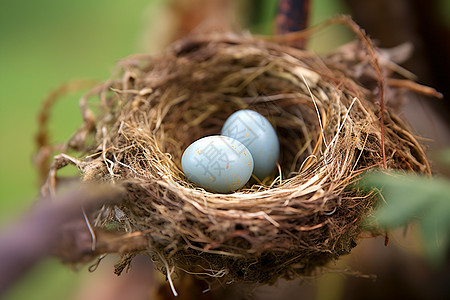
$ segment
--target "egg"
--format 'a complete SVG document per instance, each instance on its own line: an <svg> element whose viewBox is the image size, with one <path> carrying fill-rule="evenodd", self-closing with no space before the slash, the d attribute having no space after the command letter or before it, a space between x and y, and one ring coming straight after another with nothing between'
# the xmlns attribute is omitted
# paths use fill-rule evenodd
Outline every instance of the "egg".
<svg viewBox="0 0 450 300"><path fill-rule="evenodd" d="M246 146L251 153L254 161L254 175L261 180L272 174L272 173L276 166L279 156L280 150L279 141L275 130L268 120L262 115L255 111L249 110L239 110L231 115L225 122L222 128L221 134L236 139Z"/></svg>
<svg viewBox="0 0 450 300"><path fill-rule="evenodd" d="M182 168L188 180L206 189L214 192L225 193L234 191L242 187L247 183L251 176L253 171L254 165L252 156L249 150L240 142L230 137L215 135L217 136L208 136L197 140L187 147L182 156Z"/></svg>

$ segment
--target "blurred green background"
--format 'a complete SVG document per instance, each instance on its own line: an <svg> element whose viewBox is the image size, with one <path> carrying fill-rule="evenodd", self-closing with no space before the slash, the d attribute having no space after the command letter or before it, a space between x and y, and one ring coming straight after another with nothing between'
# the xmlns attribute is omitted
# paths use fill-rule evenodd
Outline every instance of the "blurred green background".
<svg viewBox="0 0 450 300"><path fill-rule="evenodd" d="M78 79L91 79L106 80L110 75L117 60L131 54L158 49L158 32L164 32L164 22L152 22L170 1L154 0L132 0L128 1L108 0L88 0L66 1L44 0L37 1L21 0L0 0L0 190L0 229L5 230L29 208L38 193L37 176L32 164L32 156L35 150L34 139L37 123L37 115L42 101L48 93L63 83ZM5 299L67 299L76 289L81 277L87 274L86 270L76 273L52 259L41 263L9 292ZM79 93L63 98L56 106L51 118L52 141L61 142L67 139L79 125L81 121L78 106ZM340 1L326 0L316 0L312 8L311 24L315 24L345 10ZM332 47L348 38L342 30L342 35L333 35L333 39L319 41L311 46L319 50ZM270 4L273 8L273 1L266 1L269 8L258 21L263 22L252 29L261 32L267 32L272 26L266 20L271 17Z"/></svg>
<svg viewBox="0 0 450 300"><path fill-rule="evenodd" d="M145 22L144 18L158 1L139 0L121 1L97 0L58 1L50 0L33 1L23 0L1 0L0 5L0 156L0 227L6 229L8 224L17 218L29 208L38 192L36 173L32 165L32 156L35 150L34 137L36 133L37 115L42 101L50 91L56 88L61 84L76 79L95 79L104 80L108 78L117 60L130 54L141 51L139 44ZM66 299L74 290L80 275L61 265L55 260L48 260L40 264L29 274L7 295L6 299ZM56 107L56 112L52 114L53 141L65 141L78 126L81 120L77 103L79 94L64 98Z"/></svg>

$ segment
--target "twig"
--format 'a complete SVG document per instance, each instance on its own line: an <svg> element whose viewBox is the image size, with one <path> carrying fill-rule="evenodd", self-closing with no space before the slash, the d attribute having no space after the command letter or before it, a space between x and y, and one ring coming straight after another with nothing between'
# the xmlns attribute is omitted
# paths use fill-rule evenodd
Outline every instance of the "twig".
<svg viewBox="0 0 450 300"><path fill-rule="evenodd" d="M92 80L78 80L63 84L49 94L44 101L38 115L38 130L36 134L35 140L38 151L35 157L34 161L39 173L40 180L43 181L47 176L49 160L52 153L52 147L50 143L49 131L48 127L49 123L50 113L56 102L66 95L73 92L79 91L83 89L92 87L97 82Z"/></svg>
<svg viewBox="0 0 450 300"><path fill-rule="evenodd" d="M409 80L392 78L388 78L387 80L387 84L392 87L400 87L408 89L414 92L439 99L443 99L443 94L439 92L435 89L431 87L422 85L413 81Z"/></svg>
<svg viewBox="0 0 450 300"><path fill-rule="evenodd" d="M386 168L385 142L384 127L384 114L385 110L384 87L384 78L379 67L377 56L375 53L374 48L375 48L371 40L365 32L357 23L353 21L351 17L347 15L342 15L331 19L331 23L338 23L343 24L349 27L358 37L365 45L371 59L370 60L371 63L377 76L377 80L379 89L380 111L379 114L381 133L381 145L383 168Z"/></svg>

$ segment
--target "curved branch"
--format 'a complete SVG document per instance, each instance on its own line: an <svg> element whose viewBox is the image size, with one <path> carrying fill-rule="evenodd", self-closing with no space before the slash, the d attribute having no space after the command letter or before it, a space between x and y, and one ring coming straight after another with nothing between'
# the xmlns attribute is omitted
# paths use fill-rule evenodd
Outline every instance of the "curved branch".
<svg viewBox="0 0 450 300"><path fill-rule="evenodd" d="M0 296L24 274L39 261L52 254L65 252L59 249L65 240L72 240L74 244L83 245L83 232L89 232L82 213L82 207L86 212L91 212L99 208L106 203L111 204L118 203L124 199L125 193L124 188L108 185L87 185L70 192L56 199L40 199L32 210L13 226L3 231L0 235ZM75 247L69 250L72 256L85 256L92 259L99 251L113 250L101 246L96 248L96 252L92 254L92 239L88 238L89 251L82 253L75 253L81 250L85 251L84 247ZM84 225L84 231L67 231L67 227L79 227ZM103 238L98 241L103 242Z"/></svg>

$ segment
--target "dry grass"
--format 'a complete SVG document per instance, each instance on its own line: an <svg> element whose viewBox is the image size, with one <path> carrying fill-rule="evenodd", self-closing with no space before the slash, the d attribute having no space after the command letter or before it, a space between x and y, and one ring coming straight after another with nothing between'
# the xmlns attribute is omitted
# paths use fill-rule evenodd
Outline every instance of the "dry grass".
<svg viewBox="0 0 450 300"><path fill-rule="evenodd" d="M309 275L318 267L349 252L356 244L361 232L361 220L372 212L374 195L361 192L354 183L363 171L385 164L390 168L429 172L426 156L414 136L389 106L382 112L384 126L380 126L379 81L385 82L394 70L379 60L380 73L373 72L373 64L380 52L376 49L368 56L364 42L352 43L353 54L346 48L324 57L267 39L229 33L193 34L177 42L159 55L134 55L119 62L120 74L109 81L96 87L81 100L84 124L65 145L65 152L76 151L80 157L60 156L52 165L49 178L43 189L44 193L51 193L56 185L56 170L70 163L79 167L83 182L104 182L122 186L127 189L127 196L120 205L103 207L92 219L96 227L114 226L120 232L145 232L149 242L146 252L153 258L157 267L166 274L185 272L215 282L245 282L274 283L277 279ZM184 149L197 138L218 133L226 118L235 111L243 108L258 111L272 123L278 134L282 152L278 173L262 182L253 180L240 190L229 194L210 193L188 182L181 169L181 156ZM397 87L384 86L387 104L403 96L402 89ZM124 254L125 265L135 253ZM87 102L96 95L98 100L94 105Z"/></svg>

